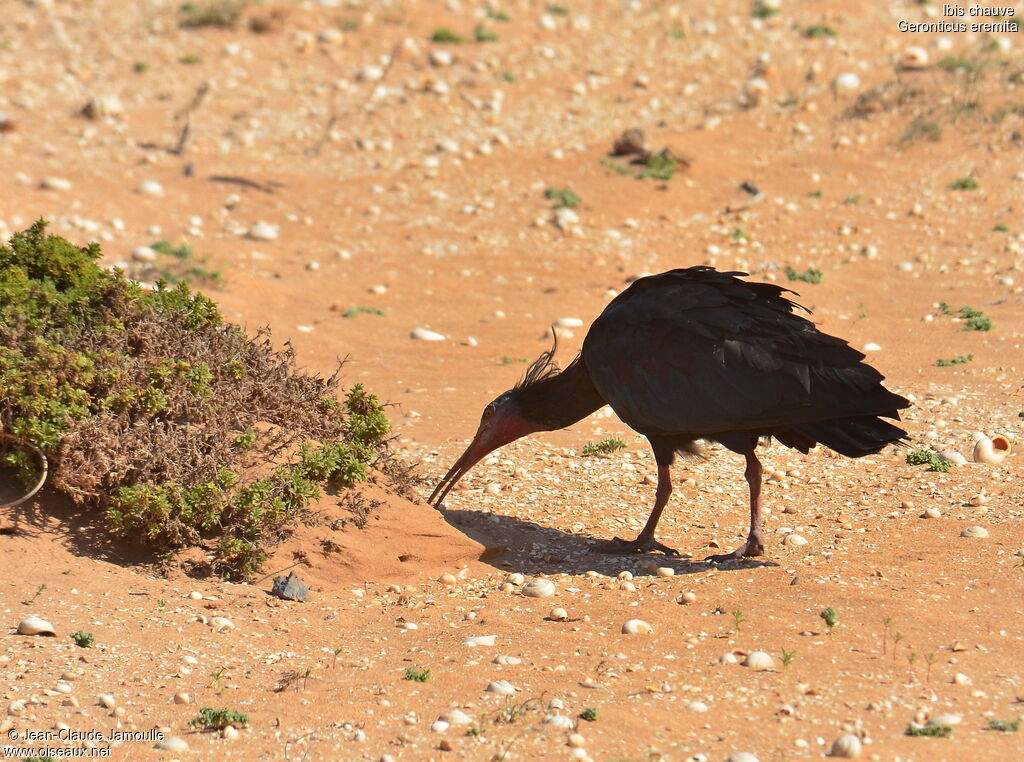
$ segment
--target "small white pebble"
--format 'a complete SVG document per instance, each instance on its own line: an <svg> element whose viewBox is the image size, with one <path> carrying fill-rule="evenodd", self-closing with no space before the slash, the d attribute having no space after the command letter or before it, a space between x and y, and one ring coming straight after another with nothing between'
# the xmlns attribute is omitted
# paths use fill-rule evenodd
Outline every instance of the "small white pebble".
<svg viewBox="0 0 1024 762"><path fill-rule="evenodd" d="M989 536L989 532L985 527L979 526L968 526L961 531L960 536L967 538L985 538Z"/></svg>

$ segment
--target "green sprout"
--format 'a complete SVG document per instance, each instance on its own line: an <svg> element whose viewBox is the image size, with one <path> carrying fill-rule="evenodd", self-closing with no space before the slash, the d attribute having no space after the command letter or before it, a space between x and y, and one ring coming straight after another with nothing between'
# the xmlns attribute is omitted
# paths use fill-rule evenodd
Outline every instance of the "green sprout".
<svg viewBox="0 0 1024 762"><path fill-rule="evenodd" d="M741 629L742 624L747 621L747 617L742 610L736 609L732 614L734 623L734 627L737 632Z"/></svg>
<svg viewBox="0 0 1024 762"><path fill-rule="evenodd" d="M579 718L588 722L593 722L597 720L599 716L598 710L593 707L585 707L579 714Z"/></svg>
<svg viewBox="0 0 1024 762"><path fill-rule="evenodd" d="M189 726L196 727L206 731L223 730L229 726L244 726L249 724L249 718L246 714L225 708L219 709L214 709L210 707L201 707L198 716L189 721Z"/></svg>
<svg viewBox="0 0 1024 762"><path fill-rule="evenodd" d="M784 669L789 667L795 658L796 653L796 649L788 650L782 647L781 652L781 661L783 665Z"/></svg>
<svg viewBox="0 0 1024 762"><path fill-rule="evenodd" d="M974 354L968 354L956 356L950 359L943 359L941 358L936 361L936 366L941 367L948 367L971 362L974 358Z"/></svg>
<svg viewBox="0 0 1024 762"><path fill-rule="evenodd" d="M791 266L785 266L785 273L790 281L800 281L815 285L820 284L824 275L821 270L814 268L809 268L801 273Z"/></svg>
<svg viewBox="0 0 1024 762"><path fill-rule="evenodd" d="M431 672L429 668L424 668L418 669L412 667L405 669L404 678L406 680L423 683L427 682L431 676Z"/></svg>
<svg viewBox="0 0 1024 762"><path fill-rule="evenodd" d="M554 201L555 208L574 208L582 201L581 197L572 189L568 187L561 189L550 187L544 191L544 197L549 200Z"/></svg>
<svg viewBox="0 0 1024 762"><path fill-rule="evenodd" d="M829 629L829 633L830 635L832 630L839 622L838 617L834 609L829 606L821 611L819 615Z"/></svg>
<svg viewBox="0 0 1024 762"><path fill-rule="evenodd" d="M88 648L92 646L94 642L94 636L90 633L82 631L75 631L70 633L69 637L75 641L76 645L82 648Z"/></svg>
<svg viewBox="0 0 1024 762"><path fill-rule="evenodd" d="M951 468L951 463L940 458L938 454L930 450L921 449L910 452L906 457L907 464L912 465L929 465L929 472L949 472Z"/></svg>
<svg viewBox="0 0 1024 762"><path fill-rule="evenodd" d="M1014 733L1018 731L1021 723L1020 719L1015 720L991 719L988 724L989 729L1007 733Z"/></svg>
<svg viewBox="0 0 1024 762"><path fill-rule="evenodd" d="M911 724L907 728L904 735L915 737L937 737L944 738L949 736L952 732L952 727L945 725L933 725L922 727Z"/></svg>
<svg viewBox="0 0 1024 762"><path fill-rule="evenodd" d="M590 457L604 455L608 455L627 448L627 443L619 437L608 437L596 443L588 443L584 445L582 452L583 456Z"/></svg>

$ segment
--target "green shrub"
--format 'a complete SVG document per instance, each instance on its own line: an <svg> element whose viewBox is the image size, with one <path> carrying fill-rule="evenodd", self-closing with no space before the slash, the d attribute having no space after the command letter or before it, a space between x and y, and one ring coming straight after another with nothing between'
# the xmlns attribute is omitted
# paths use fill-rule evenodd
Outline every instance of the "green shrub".
<svg viewBox="0 0 1024 762"><path fill-rule="evenodd" d="M627 443L619 437L608 437L596 443L588 443L584 445L582 452L584 456L591 457L601 455L607 455L627 448Z"/></svg>
<svg viewBox="0 0 1024 762"><path fill-rule="evenodd" d="M214 709L210 707L201 707L198 716L189 721L189 726L211 731L222 730L229 726L246 726L249 722L249 716L243 713L225 708L219 709Z"/></svg>
<svg viewBox="0 0 1024 762"><path fill-rule="evenodd" d="M251 339L237 326L224 322L214 301L182 284L146 292L119 273L99 268L100 248L95 244L80 248L46 231L41 221L0 248L0 427L39 446L51 461L52 485L89 509L99 511L115 531L165 549L201 544L215 546L215 569L222 574L243 577L256 571L266 556L266 549L286 534L327 481L343 488L365 479L371 466L378 466L407 489L410 479L387 449L388 420L376 398L357 384L340 403L336 397L339 369L328 379L297 370L291 346L275 350L265 329ZM38 466L28 458L8 463L29 480Z"/></svg>

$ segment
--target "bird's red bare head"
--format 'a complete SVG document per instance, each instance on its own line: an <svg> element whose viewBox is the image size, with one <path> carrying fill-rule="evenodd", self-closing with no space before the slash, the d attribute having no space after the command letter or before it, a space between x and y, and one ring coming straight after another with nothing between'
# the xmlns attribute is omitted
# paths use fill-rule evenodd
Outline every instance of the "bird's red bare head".
<svg viewBox="0 0 1024 762"><path fill-rule="evenodd" d="M446 496L464 474L484 457L500 447L528 434L546 429L544 425L526 420L521 414L517 399L518 393L517 389L511 389L498 397L486 406L482 414L478 430L473 440L465 451L435 488L428 501L435 507L439 507Z"/></svg>

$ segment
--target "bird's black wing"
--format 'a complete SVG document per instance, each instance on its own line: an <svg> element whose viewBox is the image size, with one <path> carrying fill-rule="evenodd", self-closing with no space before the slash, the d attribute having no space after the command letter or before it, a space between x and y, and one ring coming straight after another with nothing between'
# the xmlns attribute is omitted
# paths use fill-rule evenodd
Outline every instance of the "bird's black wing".
<svg viewBox="0 0 1024 762"><path fill-rule="evenodd" d="M734 277L745 273L722 273L707 267L694 267L639 279L610 303L590 328L581 352L594 385L624 422L645 435L712 435L717 432L766 430L775 427L861 415L896 415L908 401L881 387L882 375L862 361L865 356L841 340L818 331L811 322L792 311L798 306L783 295L789 291L771 284L746 282Z"/></svg>

